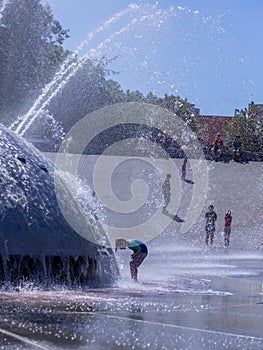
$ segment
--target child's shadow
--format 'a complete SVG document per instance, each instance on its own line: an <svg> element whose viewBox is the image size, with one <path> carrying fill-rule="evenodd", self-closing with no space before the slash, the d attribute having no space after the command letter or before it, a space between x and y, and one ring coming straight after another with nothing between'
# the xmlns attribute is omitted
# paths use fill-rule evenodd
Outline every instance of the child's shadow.
<svg viewBox="0 0 263 350"><path fill-rule="evenodd" d="M195 183L191 180L185 179L183 181L193 185Z"/></svg>
<svg viewBox="0 0 263 350"><path fill-rule="evenodd" d="M177 215L172 214L168 212L166 208L163 208L162 211L163 214L169 217L173 220L177 222L184 222L184 220Z"/></svg>

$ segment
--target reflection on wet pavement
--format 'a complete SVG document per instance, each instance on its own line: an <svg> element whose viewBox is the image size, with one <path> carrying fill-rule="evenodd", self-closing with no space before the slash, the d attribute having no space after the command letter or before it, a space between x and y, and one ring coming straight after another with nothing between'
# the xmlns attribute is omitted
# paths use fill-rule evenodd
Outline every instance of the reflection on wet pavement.
<svg viewBox="0 0 263 350"><path fill-rule="evenodd" d="M83 291L64 290L42 291L36 290L4 291L0 293L1 304L0 343L2 349L115 349L234 349L263 349L263 321L262 267L260 255L249 254L249 262L247 253L233 254L226 257L218 253L205 258L198 252L184 252L185 262L189 253L193 262L191 268L182 266L183 259L178 259L178 267L174 261L173 271L167 272L162 265L158 267L164 272L153 277L152 268L157 272L155 265L149 263L140 271L143 282L134 285L127 277L124 270L118 287ZM188 277L181 277L179 271L184 275L184 269L189 269ZM213 267L214 277L209 269L209 263ZM145 276L152 276L147 280Z"/></svg>

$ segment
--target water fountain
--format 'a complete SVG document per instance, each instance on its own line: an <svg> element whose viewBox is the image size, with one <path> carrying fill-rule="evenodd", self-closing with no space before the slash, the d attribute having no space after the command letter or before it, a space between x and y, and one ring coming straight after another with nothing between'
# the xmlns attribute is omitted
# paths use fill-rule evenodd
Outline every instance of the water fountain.
<svg viewBox="0 0 263 350"><path fill-rule="evenodd" d="M161 32L160 28L165 27L163 24L165 20L178 17L178 12L190 14L194 17L198 14L184 9L175 10L173 7L168 10L161 10L154 6L149 6L143 7L135 5L130 5L127 9L117 14L107 21L93 33L89 34L87 40L85 40L73 54L71 58L64 63L59 71L51 82L44 88L42 93L34 103L32 107L27 114L16 120L9 128L22 136L24 136L35 120L43 115L47 114L47 108L49 103L63 87L74 75L78 68L82 66L91 55L99 55L103 53L103 50L110 50L115 40L128 33L137 26L139 27L145 23L151 27L157 29L157 32ZM97 35L104 32L104 30L125 17L130 14L129 23L121 24L117 30L97 44L94 49L89 50L87 54L77 61L74 60L77 54L81 52L86 44L89 44L94 38ZM136 38L140 39L140 35L136 33ZM154 71L155 75L158 76L158 72ZM70 215L73 219L75 222L74 215ZM193 190L199 187L196 185ZM79 211L75 213L79 216ZM198 206L202 209L202 205Z"/></svg>
<svg viewBox="0 0 263 350"><path fill-rule="evenodd" d="M53 80L47 85L26 116L18 117L8 129L0 125L1 166L3 170L0 176L2 193L0 229L1 233L0 264L0 283L5 287L31 285L49 287L58 285L68 287L75 287L108 286L114 284L118 274L118 269L106 234L96 215L96 204L89 188L78 182L82 198L72 197L69 182L64 179L62 173L54 175L54 165L50 162L31 145L15 134L22 136L31 126L37 117L44 118L54 126L53 133L61 133L59 126L45 108L49 102L74 74L81 64L76 64L75 57L92 38L96 34L102 31L120 18L138 7L131 5L125 10L117 14L92 33L88 37L63 64ZM58 202L63 203L64 209L73 220L78 222L85 234L81 236L71 227L62 214ZM0 12L1 18L9 1L3 0Z"/></svg>
<svg viewBox="0 0 263 350"><path fill-rule="evenodd" d="M58 284L69 287L113 284L118 274L117 268L108 239L94 212L94 208L85 208L70 195L69 184L62 181L63 174L54 176L54 168L46 159L31 146L1 125L1 151L4 156L1 160L3 170L1 180L2 192L1 217L1 239L0 280L3 285L19 285L32 282L37 285L43 285L49 287ZM20 117L11 124L10 129L23 136L37 118L49 113L44 109L85 61L89 59L89 55L84 56L77 64L74 59L87 43L97 34L125 15L140 8L135 5L130 5L127 9L117 14L107 21L86 39L63 65L52 81L44 88L42 93L25 116ZM98 50L108 44L117 36L126 31L138 21L134 19L98 46ZM76 221L85 233L80 236L67 222ZM63 209L66 213L67 221L61 213L58 202L63 204ZM89 196L92 203L92 196L87 192L86 201ZM3 12L7 2L4 2L1 11ZM141 16L139 21L143 21L147 17ZM56 192L53 186L55 179Z"/></svg>
<svg viewBox="0 0 263 350"><path fill-rule="evenodd" d="M56 285L63 285L67 287L87 287L93 285L109 285L113 284L118 273L111 249L106 249L102 244L107 238L102 227L94 214L94 208L89 207L85 208L85 217L78 209L79 203L69 195L69 191L65 186L63 179L56 175L56 185L61 189L57 192L61 196L60 200L64 201L67 211L79 221L86 231L86 238L79 236L69 225L60 212L54 188L54 166L37 151L34 147L18 136L4 127L0 125L1 176L0 174L1 200L0 208L1 212L0 229L1 244L0 249L0 280L2 285L7 286L30 284L48 287ZM87 191L86 196L92 196ZM92 242L88 238L92 236Z"/></svg>
<svg viewBox="0 0 263 350"><path fill-rule="evenodd" d="M133 219L138 217L137 204L141 204L142 214L156 213L153 203L157 198L161 184L160 174L170 163L175 189L173 207L180 206L184 224L173 221L164 234L149 242L150 253L141 273L144 282L135 286L129 282L129 276L120 281L117 288L89 288L114 285L118 270L104 224L100 219L101 212L94 198L94 193L75 177L55 166L39 152L22 138L37 117L48 115L46 107L77 67L71 66L72 70L67 70L70 61L48 86L27 114L11 126L19 135L0 125L1 198L0 207L0 280L2 287L17 286L7 293L2 289L0 294L1 306L0 346L6 349L26 349L30 348L55 349L101 349L107 348L144 349L177 348L197 350L247 348L262 349L261 309L262 281L261 255L233 253L223 254L218 250L213 254L208 253L198 246L203 228L203 217L198 218L196 227L189 233L188 228L193 225L187 218L186 211L194 197L200 198L207 182L199 184L204 175L197 171L201 164L189 160L191 167L186 175L194 179L193 183L181 182L178 170L182 160L168 160L161 154L159 168L154 157L134 159L113 158L109 164L110 154L101 156L94 169L104 175L103 181L95 174L95 187L96 193L104 189L105 198L111 190L117 189L112 208L121 218L120 232L127 231L127 209L131 208L131 220L130 231L134 232ZM238 178L239 165L235 164L234 169L220 164L226 173L223 177L220 166L208 169L214 182L210 183L208 197L217 203L219 218L226 203L236 206L235 222L239 221L239 229L246 244L250 241L250 249L255 242L251 238L256 231L259 237L261 225L258 203L250 203L259 195L251 182L249 194L242 189L243 179L256 178L260 172L260 166L253 168L242 168L244 175ZM77 176L81 171L87 176L86 170L90 173L92 169L89 162L83 163L80 151L73 160L66 153L66 171L74 164ZM104 119L98 126L98 110L93 113L95 128L89 131L84 142L103 129L103 122L115 123L115 116L110 105L107 110L112 118ZM130 29L132 25L141 22L132 20L108 39L103 40L97 48L108 47L118 35ZM128 113L125 104L125 121L133 122L137 105L131 105ZM254 222L241 206L245 201L254 214ZM240 248L244 244L235 233L231 243ZM121 269L126 266L127 256L118 256ZM117 173L112 185L105 172L110 165L110 176ZM145 183L152 184L156 191L148 195ZM155 155L150 140L144 140L151 155ZM171 220L160 211L159 216L165 224ZM196 211L202 210L203 202L194 201ZM55 290L31 290L32 285L36 287L41 286ZM138 164L142 167L144 177L137 177ZM239 203L231 196L236 190L239 194ZM118 144L114 150L128 145L124 141ZM230 181L234 170L236 177L235 185ZM62 152L56 164L64 163ZM153 224L157 229L161 221L157 218ZM115 232L112 222L105 222ZM194 209L189 215L194 222ZM144 229L144 233L152 235L152 231ZM161 129L162 118L156 118L161 122L157 126ZM75 139L82 143L78 133ZM94 33L103 31L104 25ZM176 126L179 135L183 131ZM84 134L82 123L79 130ZM161 206L157 199L155 207ZM260 279L260 290L256 280ZM59 290L58 285L67 287ZM226 191L225 184L232 191ZM120 105L117 116L122 110ZM140 198L136 202L136 193ZM110 25L112 20L104 23ZM144 21L141 13L139 18Z"/></svg>

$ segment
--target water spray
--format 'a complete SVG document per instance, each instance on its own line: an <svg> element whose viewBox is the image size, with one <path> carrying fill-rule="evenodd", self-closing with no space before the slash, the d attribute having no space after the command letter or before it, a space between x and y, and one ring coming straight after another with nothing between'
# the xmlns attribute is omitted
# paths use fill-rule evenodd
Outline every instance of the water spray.
<svg viewBox="0 0 263 350"><path fill-rule="evenodd" d="M86 40L83 41L73 53L62 65L59 71L55 76L52 81L45 86L41 95L37 99L26 115L16 120L11 124L9 128L22 136L28 128L25 130L23 130L24 125L27 123L31 116L35 114L38 116L43 109L56 94L60 90L61 86L60 86L54 90L50 98L43 102L43 101L52 90L57 84L61 84L64 86L63 82L64 81L60 82L69 71L74 68L77 64L75 61L80 51L94 39L95 35L101 32L106 29L111 25L127 14L133 11L138 9L139 7L135 5L129 5L128 8L120 12L113 16L108 20L93 33L89 33ZM71 74L70 77L74 74L76 70L73 70L74 73ZM30 124L34 121L36 117L33 117L33 120ZM20 124L17 126L18 122Z"/></svg>

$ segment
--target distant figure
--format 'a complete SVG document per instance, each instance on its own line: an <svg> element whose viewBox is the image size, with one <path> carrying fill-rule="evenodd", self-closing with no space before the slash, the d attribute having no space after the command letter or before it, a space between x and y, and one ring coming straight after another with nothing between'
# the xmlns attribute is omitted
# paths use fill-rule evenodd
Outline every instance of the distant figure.
<svg viewBox="0 0 263 350"><path fill-rule="evenodd" d="M242 143L241 139L239 135L236 135L233 143L233 147L232 160L235 161L240 161L242 156Z"/></svg>
<svg viewBox="0 0 263 350"><path fill-rule="evenodd" d="M146 140L144 136L142 136L144 135L140 136L138 143L138 149L141 150L145 150L146 142Z"/></svg>
<svg viewBox="0 0 263 350"><path fill-rule="evenodd" d="M164 130L163 132L162 139L162 143L164 147L167 146L169 146L171 142L172 136L170 131L168 130Z"/></svg>
<svg viewBox="0 0 263 350"><path fill-rule="evenodd" d="M171 186L170 184L171 174L167 174L166 178L162 186L162 193L164 201L163 210L167 208L167 207L170 202L171 196Z"/></svg>
<svg viewBox="0 0 263 350"><path fill-rule="evenodd" d="M133 252L130 263L129 262L130 268L131 278L136 282L138 281L137 276L138 278L138 268L141 264L148 254L148 249L146 245L146 244L139 240L133 239L129 239L127 240L123 238L120 238L115 240L115 253L119 247L119 249L124 249L128 248L132 250Z"/></svg>
<svg viewBox="0 0 263 350"><path fill-rule="evenodd" d="M223 145L224 147L223 139L221 137L220 133L218 133L214 141L213 148L214 156L215 158L220 157L223 155Z"/></svg>
<svg viewBox="0 0 263 350"><path fill-rule="evenodd" d="M210 243L212 248L214 238L215 226L216 221L217 219L217 215L215 211L214 212L214 207L211 203L209 206L209 211L205 213L206 223L206 227L205 225L206 233L206 237L205 242L207 247L210 239Z"/></svg>
<svg viewBox="0 0 263 350"><path fill-rule="evenodd" d="M225 215L224 221L224 250L226 251L229 246L230 242L231 227L232 219L231 210L228 210Z"/></svg>
<svg viewBox="0 0 263 350"><path fill-rule="evenodd" d="M241 149L242 145L241 137L238 135L236 135L233 143L233 147L236 149Z"/></svg>
<svg viewBox="0 0 263 350"><path fill-rule="evenodd" d="M186 179L186 171L187 157L185 157L183 161L182 168L182 180L185 181Z"/></svg>

